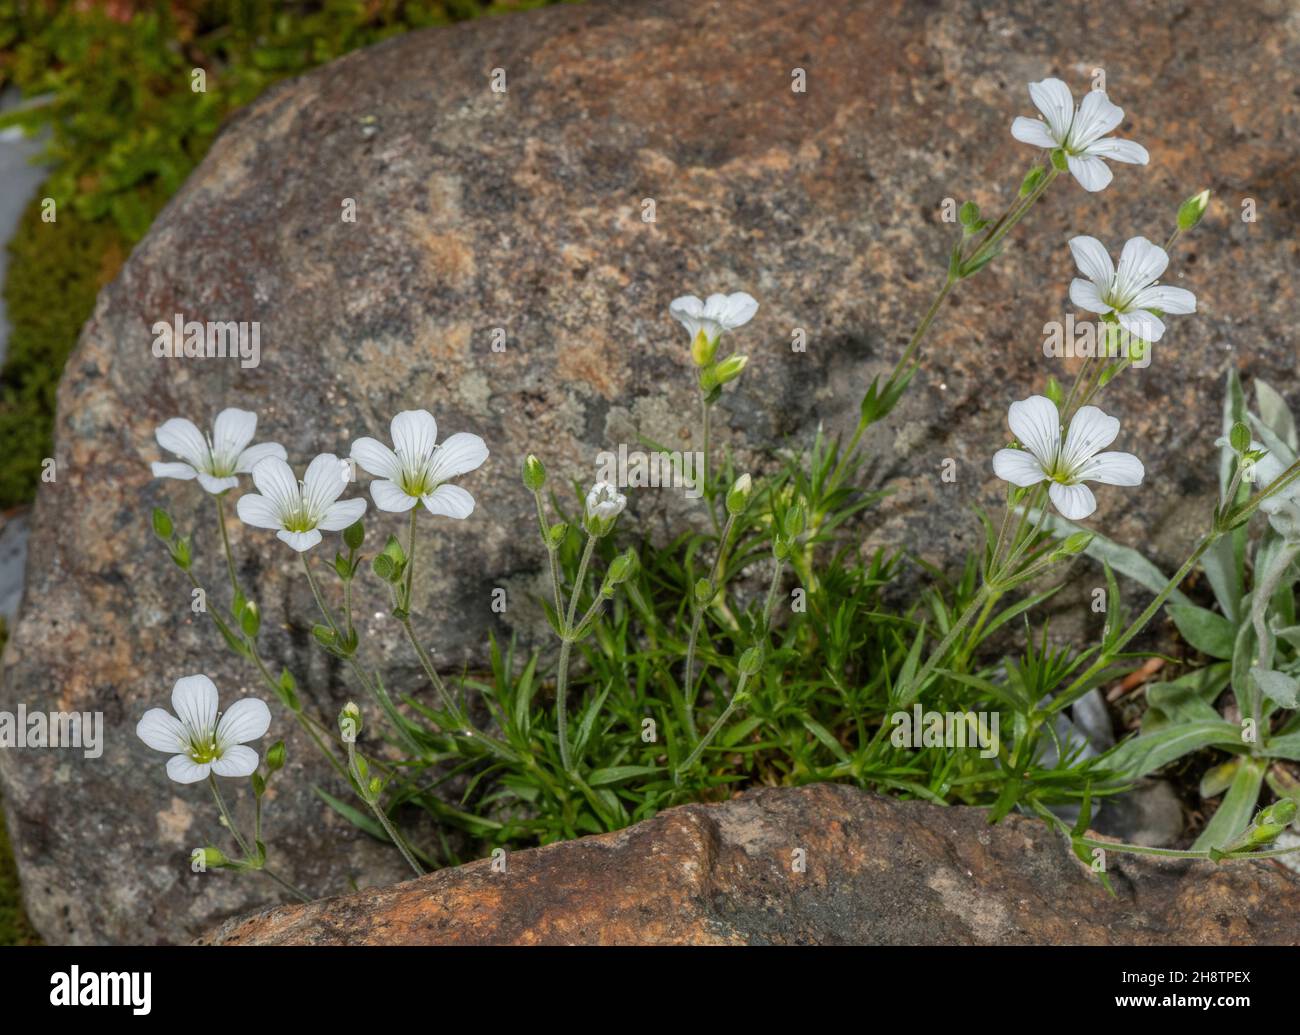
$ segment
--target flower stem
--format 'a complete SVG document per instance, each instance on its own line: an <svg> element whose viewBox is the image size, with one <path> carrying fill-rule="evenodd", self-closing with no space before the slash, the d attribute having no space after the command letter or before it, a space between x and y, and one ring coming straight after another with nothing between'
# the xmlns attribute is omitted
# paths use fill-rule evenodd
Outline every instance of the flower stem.
<svg viewBox="0 0 1300 1035"><path fill-rule="evenodd" d="M694 706L696 698L696 688L694 666L699 634L706 608L694 600L694 587L689 587L694 607L692 621L685 658L684 689L687 719L687 733L693 741L696 736L694 717ZM735 523L735 515L729 513L720 537L717 552L710 572L709 581L711 596L717 592L721 567Z"/></svg>
<svg viewBox="0 0 1300 1035"><path fill-rule="evenodd" d="M567 735L567 689L569 660L573 641L574 623L577 605L585 583L586 575L597 537L589 532L581 559L564 624L557 674L557 728L562 766L567 773L571 770L571 765Z"/></svg>
<svg viewBox="0 0 1300 1035"><path fill-rule="evenodd" d="M417 860L406 842L388 818L383 809L379 807L376 797L371 794L357 766L355 744L348 740L347 747L349 767L364 800L389 838L418 877L424 876L426 872Z"/></svg>
<svg viewBox="0 0 1300 1035"><path fill-rule="evenodd" d="M232 609L234 606L234 601L240 594L236 572L226 524L223 495L218 493L214 497L228 574L232 590Z"/></svg>

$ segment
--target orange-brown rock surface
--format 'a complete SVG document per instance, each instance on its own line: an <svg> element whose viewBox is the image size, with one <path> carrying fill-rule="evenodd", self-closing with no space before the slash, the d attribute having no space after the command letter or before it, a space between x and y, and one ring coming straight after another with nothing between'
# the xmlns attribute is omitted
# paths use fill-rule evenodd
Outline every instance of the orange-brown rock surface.
<svg viewBox="0 0 1300 1035"><path fill-rule="evenodd" d="M303 905L277 908L227 923L206 940L225 945L340 944L1063 944L1300 943L1300 877L1270 862L1215 864L1161 861L1111 853L1107 865L1118 896L1112 898L1081 868L1065 842L1036 821L1016 816L990 828L984 811L891 800L837 785L816 785L795 789L760 789L720 804L679 806L626 830L509 854L502 869L488 859L388 887Z"/></svg>

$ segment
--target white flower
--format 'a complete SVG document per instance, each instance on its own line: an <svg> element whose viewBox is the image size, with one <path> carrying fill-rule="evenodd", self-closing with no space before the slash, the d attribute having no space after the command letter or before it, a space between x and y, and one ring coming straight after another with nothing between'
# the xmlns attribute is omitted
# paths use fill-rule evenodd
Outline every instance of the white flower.
<svg viewBox="0 0 1300 1035"><path fill-rule="evenodd" d="M280 444L272 442L249 446L255 433L258 419L256 413L228 407L216 417L211 438L206 438L192 421L182 418L171 418L155 430L155 438L163 449L180 457L183 462L152 462L151 467L153 476L186 480L197 478L207 493L218 494L238 485L237 474L250 473L257 463L268 456L286 459L286 451Z"/></svg>
<svg viewBox="0 0 1300 1035"><path fill-rule="evenodd" d="M1080 308L1099 314L1115 313L1118 322L1129 334L1148 342L1158 341L1164 333L1164 323L1150 310L1155 309L1167 314L1188 314L1196 311L1196 297L1187 289L1156 284L1169 262L1166 251L1143 237L1131 238L1124 246L1117 270L1101 241L1089 236L1078 236L1070 240L1069 245L1077 266L1087 279L1074 278L1070 287L1070 300Z"/></svg>
<svg viewBox="0 0 1300 1035"><path fill-rule="evenodd" d="M297 481L290 466L278 457L265 458L254 467L251 476L260 494L250 493L241 496L237 503L237 514L241 521L254 527L278 530L276 536L300 554L322 541L321 531L341 531L361 518L367 506L364 499L337 500L348 481L350 471L348 465L332 454L321 454L310 463L301 482Z"/></svg>
<svg viewBox="0 0 1300 1035"><path fill-rule="evenodd" d="M618 491L616 487L610 483L602 481L595 484L586 496L586 517L605 523L611 522L620 515L626 506L626 497Z"/></svg>
<svg viewBox="0 0 1300 1035"><path fill-rule="evenodd" d="M1046 397L1036 395L1024 400L1011 403L1007 422L1023 449L1002 448L993 457L994 472L1000 478L1023 488L1050 479L1049 496L1063 516L1072 520L1080 520L1092 514L1097 506L1093 493L1082 481L1095 481L1111 485L1133 486L1142 483L1145 471L1140 460L1127 452L1099 452L1117 437L1121 422L1093 406L1083 406L1075 413L1063 443L1058 407Z"/></svg>
<svg viewBox="0 0 1300 1035"><path fill-rule="evenodd" d="M1124 110L1109 101L1104 91L1090 90L1076 110L1069 87L1059 79L1049 78L1028 85L1031 100L1045 118L1039 119L1016 117L1011 128L1012 136L1019 141L1048 150L1063 149L1069 170L1084 189L1095 192L1105 189L1114 175L1102 159L1145 165L1150 160L1147 150L1135 142L1104 136L1123 122Z"/></svg>
<svg viewBox="0 0 1300 1035"><path fill-rule="evenodd" d="M1267 516L1270 524L1276 532L1289 542L1300 542L1300 478L1261 501L1258 509ZM1260 442L1252 440L1250 450L1264 454L1253 465L1249 473L1249 480L1261 491L1267 488L1285 473L1287 466ZM1216 440L1216 446L1230 446L1227 437Z"/></svg>
<svg viewBox="0 0 1300 1035"><path fill-rule="evenodd" d="M702 330L709 342L715 345L723 333L733 330L749 322L757 312L758 302L745 291L731 294L712 294L704 303L695 295L680 296L672 301L669 308L670 314L688 330L692 342Z"/></svg>
<svg viewBox="0 0 1300 1035"><path fill-rule="evenodd" d="M245 745L262 737L269 728L271 716L267 705L259 699L247 698L237 701L218 719L218 690L209 677L200 674L179 678L174 685L171 699L175 716L160 708L150 709L137 724L136 734L150 748L172 754L166 766L168 778L183 784L198 782L212 773L228 777L250 776L258 766L258 753Z"/></svg>
<svg viewBox="0 0 1300 1035"><path fill-rule="evenodd" d="M392 420L390 427L394 449L373 438L363 437L352 444L350 456L359 466L378 479L370 484L371 495L379 510L390 512L406 512L421 501L430 513L460 519L467 518L474 511L475 501L471 494L458 486L445 484L450 478L475 470L488 458L489 452L482 438L474 434L456 433L437 445L437 423L426 409L399 412Z"/></svg>

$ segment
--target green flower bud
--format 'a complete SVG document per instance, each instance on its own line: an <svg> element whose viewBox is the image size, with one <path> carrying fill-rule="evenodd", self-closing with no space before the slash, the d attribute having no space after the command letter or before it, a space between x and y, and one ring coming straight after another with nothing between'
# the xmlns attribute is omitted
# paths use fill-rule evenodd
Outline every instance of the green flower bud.
<svg viewBox="0 0 1300 1035"><path fill-rule="evenodd" d="M240 617L240 623L243 631L250 639L256 637L260 627L260 612L255 602L249 600L245 605Z"/></svg>
<svg viewBox="0 0 1300 1035"><path fill-rule="evenodd" d="M626 581L635 573L638 562L638 558L633 550L630 548L614 558L607 570L604 580L602 591L606 596L612 596L614 588Z"/></svg>
<svg viewBox="0 0 1300 1035"><path fill-rule="evenodd" d="M250 780L253 792L256 798L260 798L264 795L266 787L266 780L260 773L254 772L251 776Z"/></svg>
<svg viewBox="0 0 1300 1035"><path fill-rule="evenodd" d="M281 672L276 689L277 694L283 704L293 712L297 713L301 711L301 704L296 692L296 681L290 672L285 668Z"/></svg>
<svg viewBox="0 0 1300 1035"><path fill-rule="evenodd" d="M694 590L694 596L697 603L702 606L711 602L715 592L714 588L710 580L706 578L701 578L695 583Z"/></svg>
<svg viewBox="0 0 1300 1035"><path fill-rule="evenodd" d="M728 513L734 516L742 513L748 505L752 489L752 480L749 474L745 473L738 478L728 492L726 498L726 508Z"/></svg>
<svg viewBox="0 0 1300 1035"><path fill-rule="evenodd" d="M1210 191L1206 189L1183 202L1179 208L1177 216L1177 226L1180 231L1186 231L1194 228L1201 220L1208 207L1210 196Z"/></svg>
<svg viewBox="0 0 1300 1035"><path fill-rule="evenodd" d="M961 205L958 214L959 221L963 227L972 228L979 222L980 209L978 205L972 201L967 201Z"/></svg>
<svg viewBox="0 0 1300 1035"><path fill-rule="evenodd" d="M344 706L340 712L338 719L339 728L345 740L353 742L362 728L362 717L359 708L355 702L349 701Z"/></svg>
<svg viewBox="0 0 1300 1035"><path fill-rule="evenodd" d="M365 531L363 523L359 520L346 528L343 532L343 539L345 544L350 550L355 551L359 549L364 542Z"/></svg>
<svg viewBox="0 0 1300 1035"><path fill-rule="evenodd" d="M797 502L786 512L784 520L784 534L789 539L795 539L804 532L806 515L802 503Z"/></svg>
<svg viewBox="0 0 1300 1035"><path fill-rule="evenodd" d="M384 785L383 781L380 777L376 776L369 781L369 791L372 798L377 798L382 792Z"/></svg>
<svg viewBox="0 0 1300 1035"><path fill-rule="evenodd" d="M217 868L230 865L231 861L218 849L212 846L208 846L195 853L201 855L204 868Z"/></svg>
<svg viewBox="0 0 1300 1035"><path fill-rule="evenodd" d="M702 391L706 393L710 393L720 388L716 371L716 366L708 366L699 370L698 377L698 382Z"/></svg>
<svg viewBox="0 0 1300 1035"><path fill-rule="evenodd" d="M716 384L720 386L738 378L748 362L748 355L733 355L714 366Z"/></svg>
<svg viewBox="0 0 1300 1035"><path fill-rule="evenodd" d="M1065 539L1060 544L1053 552L1053 558L1062 558L1076 555L1082 553L1091 543L1095 537L1093 533L1081 531L1072 534Z"/></svg>
<svg viewBox="0 0 1300 1035"><path fill-rule="evenodd" d="M692 358L697 367L707 367L712 364L718 347L718 339L710 340L702 328L696 335L692 342L691 349Z"/></svg>
<svg viewBox="0 0 1300 1035"><path fill-rule="evenodd" d="M174 527L171 517L166 511L160 508L153 508L151 521L154 534L159 538L165 541L169 541L173 535Z"/></svg>
<svg viewBox="0 0 1300 1035"><path fill-rule="evenodd" d="M742 653L738 663L739 671L745 675L752 675L758 672L763 665L764 655L762 648L752 647Z"/></svg>
<svg viewBox="0 0 1300 1035"><path fill-rule="evenodd" d="M528 490L535 493L541 490L546 482L546 471L540 460L534 454L528 454L523 462L522 475L523 483Z"/></svg>
<svg viewBox="0 0 1300 1035"><path fill-rule="evenodd" d="M551 526L548 532L549 543L554 548L558 548L563 542L567 534L568 528L567 523L561 522L557 522Z"/></svg>
<svg viewBox="0 0 1300 1035"><path fill-rule="evenodd" d="M1029 196L1040 184L1046 174L1045 169L1041 166L1035 165L1026 175L1023 180L1018 192L1018 196L1023 199Z"/></svg>
<svg viewBox="0 0 1300 1035"><path fill-rule="evenodd" d="M189 537L181 537L174 542L171 553L172 560L183 571L189 571L192 563L192 547Z"/></svg>
<svg viewBox="0 0 1300 1035"><path fill-rule="evenodd" d="M280 739L267 751L266 758L267 769L271 772L276 772L284 766L286 751L284 741Z"/></svg>

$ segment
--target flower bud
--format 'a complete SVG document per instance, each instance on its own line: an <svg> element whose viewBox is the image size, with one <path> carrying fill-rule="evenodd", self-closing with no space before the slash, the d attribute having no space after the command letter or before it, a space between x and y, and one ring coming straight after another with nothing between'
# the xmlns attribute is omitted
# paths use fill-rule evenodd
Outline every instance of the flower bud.
<svg viewBox="0 0 1300 1035"><path fill-rule="evenodd" d="M702 606L711 602L715 592L712 582L706 578L701 578L695 583L694 590L694 596L697 603Z"/></svg>
<svg viewBox="0 0 1300 1035"><path fill-rule="evenodd" d="M525 486L529 491L536 493L542 489L546 481L546 471L540 460L534 454L528 454L524 460L522 472L522 479Z"/></svg>
<svg viewBox="0 0 1300 1035"><path fill-rule="evenodd" d="M739 671L744 675L753 675L761 669L764 658L762 647L750 647L741 656L738 663Z"/></svg>
<svg viewBox="0 0 1300 1035"><path fill-rule="evenodd" d="M722 386L740 376L748 361L748 355L732 355L718 364L713 368L717 385Z"/></svg>
<svg viewBox="0 0 1300 1035"><path fill-rule="evenodd" d="M362 728L362 719L360 711L355 702L349 701L344 706L339 715L339 727L345 741L355 741L356 736Z"/></svg>
<svg viewBox="0 0 1300 1035"><path fill-rule="evenodd" d="M805 526L805 511L801 502L797 502L785 513L783 528L786 538L793 540L803 533Z"/></svg>
<svg viewBox="0 0 1300 1035"><path fill-rule="evenodd" d="M589 534L602 538L611 532L619 516L626 507L626 497L618 491L616 487L607 482L597 482L589 492L586 498L586 527Z"/></svg>
<svg viewBox="0 0 1300 1035"><path fill-rule="evenodd" d="M718 347L718 338L710 340L704 329L700 329L692 341L691 350L692 358L697 367L707 367L712 364Z"/></svg>
<svg viewBox="0 0 1300 1035"><path fill-rule="evenodd" d="M726 496L726 508L728 513L734 516L742 513L748 504L752 489L752 482L750 474L746 473L738 477Z"/></svg>
<svg viewBox="0 0 1300 1035"><path fill-rule="evenodd" d="M1210 196L1210 191L1206 189L1182 203L1177 213L1177 226L1180 231L1186 231L1195 227L1201 220L1208 207Z"/></svg>
<svg viewBox="0 0 1300 1035"><path fill-rule="evenodd" d="M159 538L165 541L172 537L174 530L174 526L170 515L164 510L160 508L153 508L151 521L153 532Z"/></svg>
<svg viewBox="0 0 1300 1035"><path fill-rule="evenodd" d="M267 769L271 772L275 772L282 768L284 764L286 751L284 741L280 739L267 751L266 758Z"/></svg>
<svg viewBox="0 0 1300 1035"><path fill-rule="evenodd" d="M607 596L612 596L614 588L626 581L634 574L637 568L638 560L636 553L630 548L614 558L606 572L602 592Z"/></svg>

